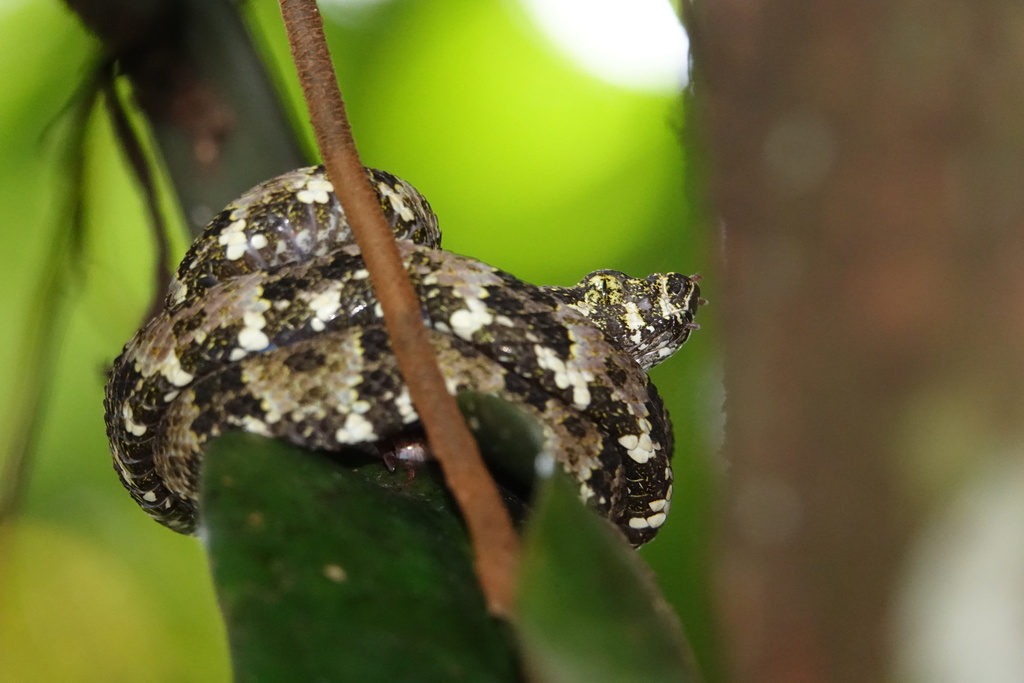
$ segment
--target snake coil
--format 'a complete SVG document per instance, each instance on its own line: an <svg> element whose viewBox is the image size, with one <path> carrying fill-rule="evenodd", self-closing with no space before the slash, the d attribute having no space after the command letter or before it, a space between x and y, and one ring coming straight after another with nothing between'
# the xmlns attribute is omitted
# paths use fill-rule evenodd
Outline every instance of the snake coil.
<svg viewBox="0 0 1024 683"><path fill-rule="evenodd" d="M196 491L204 442L229 428L280 438L311 449L336 450L344 446L384 447L419 421L389 347L379 307L345 217L321 166L285 173L258 186L221 211L191 247L172 281L163 310L134 335L115 362L105 391L106 422L116 473L138 504L157 521L179 532L194 533L198 520ZM635 546L650 540L665 521L672 494L672 432L667 413L646 371L676 351L689 336L700 299L696 279L673 273L635 279L614 271L594 271L573 288L534 286L479 261L441 250L437 220L426 201L412 186L382 171L366 170L396 237L405 267L418 294L431 341L452 393L473 390L512 402L541 425L545 453L578 481L580 498L609 517Z"/></svg>

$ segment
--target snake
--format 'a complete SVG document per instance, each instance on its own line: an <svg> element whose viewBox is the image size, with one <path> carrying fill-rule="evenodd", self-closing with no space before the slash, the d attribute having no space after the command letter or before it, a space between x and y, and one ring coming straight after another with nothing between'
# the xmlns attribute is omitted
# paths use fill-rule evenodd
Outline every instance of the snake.
<svg viewBox="0 0 1024 683"><path fill-rule="evenodd" d="M105 420L115 471L135 502L156 521L183 534L195 534L201 523L198 489L205 443L229 429L282 439L315 452L357 448L386 459L402 436L417 428L420 421L390 347L381 311L353 233L322 165L290 171L258 185L220 211L188 249L169 286L162 308L130 339L112 365L105 391ZM570 287L536 286L476 259L442 250L438 220L426 199L408 183L388 173L367 168L367 174L396 241L405 268L418 297L429 338L450 393L475 392L507 401L540 426L540 462L559 465L577 486L581 500L608 518L635 547L651 540L664 523L671 506L673 434L668 412L646 372L679 349L691 333L700 299L699 277L672 273L633 278L615 270L595 270Z"/></svg>

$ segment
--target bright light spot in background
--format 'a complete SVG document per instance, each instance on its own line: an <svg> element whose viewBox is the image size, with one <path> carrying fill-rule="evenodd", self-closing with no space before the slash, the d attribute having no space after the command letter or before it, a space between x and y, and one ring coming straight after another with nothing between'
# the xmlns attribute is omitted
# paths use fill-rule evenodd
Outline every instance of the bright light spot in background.
<svg viewBox="0 0 1024 683"><path fill-rule="evenodd" d="M534 20L548 37L586 70L607 81L624 87L648 90L679 90L686 85L688 77L688 37L668 0L522 0L524 6Z"/></svg>
<svg viewBox="0 0 1024 683"><path fill-rule="evenodd" d="M0 14L4 14L18 10L23 6L27 4L28 0L0 0Z"/></svg>

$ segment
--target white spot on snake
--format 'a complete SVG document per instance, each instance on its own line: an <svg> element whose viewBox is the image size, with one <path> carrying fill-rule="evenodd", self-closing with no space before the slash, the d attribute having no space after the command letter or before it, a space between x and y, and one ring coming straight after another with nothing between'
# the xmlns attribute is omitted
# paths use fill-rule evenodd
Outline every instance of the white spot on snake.
<svg viewBox="0 0 1024 683"><path fill-rule="evenodd" d="M171 391L165 394L163 398L164 402L168 403L174 400L179 395L180 391L174 390L176 391Z"/></svg>
<svg viewBox="0 0 1024 683"><path fill-rule="evenodd" d="M238 260L248 251L247 246L244 242L240 244L232 244L228 245L225 251L225 258L229 260Z"/></svg>
<svg viewBox="0 0 1024 683"><path fill-rule="evenodd" d="M260 351L268 347L270 343L269 339L266 334L262 331L266 325L266 321L261 311L250 311L243 313L243 321L244 327L238 334L237 340L239 348L249 351Z"/></svg>
<svg viewBox="0 0 1024 683"><path fill-rule="evenodd" d="M654 454L654 448L649 434L644 433L639 436L637 446L627 450L628 455L635 461L642 464L647 462Z"/></svg>
<svg viewBox="0 0 1024 683"><path fill-rule="evenodd" d="M506 316L502 315L498 315L494 317L494 322L501 325L505 326L510 327L514 326L514 322Z"/></svg>
<svg viewBox="0 0 1024 683"><path fill-rule="evenodd" d="M357 413L350 413L346 418L345 425L336 431L335 437L338 442L344 444L351 444L377 440L377 436L371 422L361 415Z"/></svg>
<svg viewBox="0 0 1024 683"><path fill-rule="evenodd" d="M580 497L583 502L587 502L593 497L595 493L593 489L590 485L586 483L582 483L579 488Z"/></svg>
<svg viewBox="0 0 1024 683"><path fill-rule="evenodd" d="M575 310L586 317L590 317L594 311L594 310L590 304L584 300L572 305Z"/></svg>
<svg viewBox="0 0 1024 683"><path fill-rule="evenodd" d="M259 351L269 347L269 339L266 334L260 330L253 328L245 328L238 334L238 342L240 347L245 350L252 351Z"/></svg>
<svg viewBox="0 0 1024 683"><path fill-rule="evenodd" d="M449 323L455 335L467 341L471 341L474 333L493 322L494 318L482 301L476 298L466 298L465 303L468 308L455 311L449 318Z"/></svg>
<svg viewBox="0 0 1024 683"><path fill-rule="evenodd" d="M649 517L648 516L646 521L651 528L657 528L661 526L666 521L667 515L663 512L659 512Z"/></svg>
<svg viewBox="0 0 1024 683"><path fill-rule="evenodd" d="M415 214L411 208L407 206L402 196L385 183L378 183L379 194L383 197L387 197L394 211L399 214L403 220L410 221L415 218Z"/></svg>
<svg viewBox="0 0 1024 683"><path fill-rule="evenodd" d="M122 415L125 427L129 432L135 436L143 436L149 429L144 425L139 424L134 421L134 415L133 410L129 404L125 402L122 407Z"/></svg>
<svg viewBox="0 0 1024 683"><path fill-rule="evenodd" d="M229 260L236 260L242 257L248 249L248 239L244 232L246 224L245 220L240 219L233 222L223 229L218 238L218 243L225 247L225 257Z"/></svg>
<svg viewBox="0 0 1024 683"><path fill-rule="evenodd" d="M255 249L262 249L268 245L268 241L265 235L261 234L255 234L250 238L249 242L251 246Z"/></svg>
<svg viewBox="0 0 1024 683"><path fill-rule="evenodd" d="M248 355L248 352L244 349L237 347L233 348L228 357L230 361L236 361L240 360Z"/></svg>
<svg viewBox="0 0 1024 683"><path fill-rule="evenodd" d="M533 349L539 365L542 369L546 369L550 370L556 374L556 384L559 384L558 379L558 375L565 375L565 364L557 355L553 349L539 345L534 345ZM560 384L560 388L567 388L568 382Z"/></svg>
<svg viewBox="0 0 1024 683"><path fill-rule="evenodd" d="M176 280L170 284L170 301L172 305L180 304L185 298L187 296L188 290L187 286Z"/></svg>
<svg viewBox="0 0 1024 683"><path fill-rule="evenodd" d="M631 434L628 434L620 437L619 436L618 443L628 450L636 448L639 442L639 436Z"/></svg>
<svg viewBox="0 0 1024 683"><path fill-rule="evenodd" d="M184 387L193 382L194 376L183 369L177 356L173 350L170 350L164 360L160 367L160 372L173 386Z"/></svg>
<svg viewBox="0 0 1024 683"><path fill-rule="evenodd" d="M311 318L309 323L312 330L316 332L322 332L326 327L323 321L315 317Z"/></svg>
<svg viewBox="0 0 1024 683"><path fill-rule="evenodd" d="M648 504L651 510L655 512L658 512L663 510L667 504L667 502L664 498L659 500L649 501Z"/></svg>
<svg viewBox="0 0 1024 683"><path fill-rule="evenodd" d="M408 424L418 419L418 415L413 407L407 387L403 386L402 390L394 400L394 404L404 423Z"/></svg>
<svg viewBox="0 0 1024 683"><path fill-rule="evenodd" d="M572 387L574 406L579 409L584 409L590 404L591 396L588 382L594 379L593 374L588 371L570 367L561 359L553 349L539 345L534 345L533 349L540 367L551 371L556 386L561 389Z"/></svg>
<svg viewBox="0 0 1024 683"><path fill-rule="evenodd" d="M277 406L266 400L262 400L260 406L263 412L264 421L267 425L271 425L281 421L282 415Z"/></svg>
<svg viewBox="0 0 1024 683"><path fill-rule="evenodd" d="M334 188L333 184L325 178L324 179L313 177L307 183L307 188L313 191L333 192Z"/></svg>
<svg viewBox="0 0 1024 683"><path fill-rule="evenodd" d="M142 495L142 499L148 502L157 502L157 497L154 491L148 491Z"/></svg>
<svg viewBox="0 0 1024 683"><path fill-rule="evenodd" d="M310 178L306 184L306 188L295 193L295 198L299 201L308 204L313 204L315 203L324 204L328 203L329 199L328 193L333 191L333 186L329 181L316 178Z"/></svg>
<svg viewBox="0 0 1024 683"><path fill-rule="evenodd" d="M639 308L635 302L631 301L627 301L623 304L626 311L623 321L628 329L632 331L642 330L647 324L643 317L640 313Z"/></svg>
<svg viewBox="0 0 1024 683"><path fill-rule="evenodd" d="M364 414L368 412L371 408L371 404L364 400L358 400L352 403L351 410L355 413L360 414Z"/></svg>
<svg viewBox="0 0 1024 683"><path fill-rule="evenodd" d="M628 520L628 527L635 529L643 529L650 528L650 524L646 518L640 517L635 517Z"/></svg>
<svg viewBox="0 0 1024 683"><path fill-rule="evenodd" d="M266 423L253 417L250 415L246 415L241 418L241 426L244 431L266 437L272 437L272 434Z"/></svg>
<svg viewBox="0 0 1024 683"><path fill-rule="evenodd" d="M369 277L369 273L367 269L363 268L355 271L350 274L351 279L356 280L365 279Z"/></svg>
<svg viewBox="0 0 1024 683"><path fill-rule="evenodd" d="M581 409L585 408L590 404L591 396L588 385L574 385L573 390L573 403L576 408Z"/></svg>
<svg viewBox="0 0 1024 683"><path fill-rule="evenodd" d="M312 310L315 317L324 323L329 322L335 317L341 306L341 293L340 284L336 283L332 283L330 287L315 295L308 303L309 308Z"/></svg>

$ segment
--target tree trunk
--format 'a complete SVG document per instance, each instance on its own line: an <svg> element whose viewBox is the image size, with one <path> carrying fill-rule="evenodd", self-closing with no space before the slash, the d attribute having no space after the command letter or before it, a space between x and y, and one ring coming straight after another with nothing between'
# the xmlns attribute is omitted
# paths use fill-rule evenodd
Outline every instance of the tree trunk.
<svg viewBox="0 0 1024 683"><path fill-rule="evenodd" d="M725 325L728 488L722 507L720 595L735 681L882 681L893 676L892 612L910 550L965 480L1022 440L1024 285L1021 268L1024 245L1024 9L1011 2L779 0L706 2L696 28L698 83L714 169L714 197L723 228L724 294L714 301Z"/></svg>

